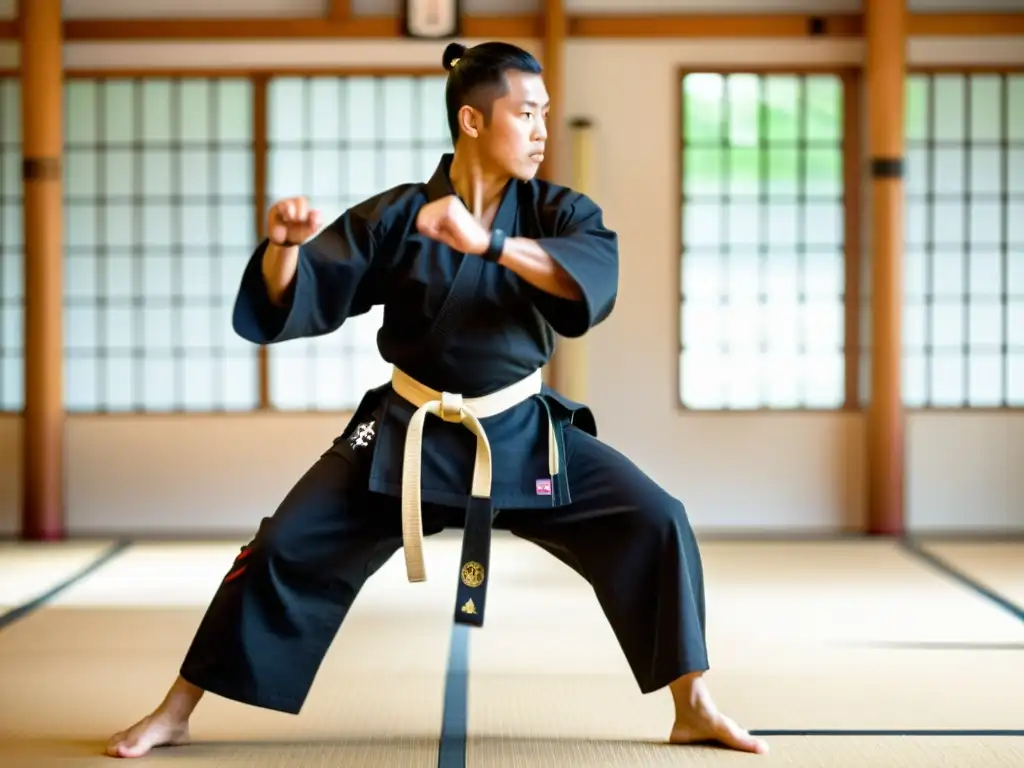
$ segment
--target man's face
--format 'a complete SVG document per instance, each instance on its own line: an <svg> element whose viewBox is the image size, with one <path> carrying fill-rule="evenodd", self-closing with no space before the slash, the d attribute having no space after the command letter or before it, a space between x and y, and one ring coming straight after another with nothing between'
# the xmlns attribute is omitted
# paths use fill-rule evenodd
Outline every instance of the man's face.
<svg viewBox="0 0 1024 768"><path fill-rule="evenodd" d="M547 138L546 124L549 107L549 98L542 76L518 72L507 72L508 93L493 102L490 120L479 129L479 144L485 164L514 178L527 181L535 176L543 160Z"/></svg>

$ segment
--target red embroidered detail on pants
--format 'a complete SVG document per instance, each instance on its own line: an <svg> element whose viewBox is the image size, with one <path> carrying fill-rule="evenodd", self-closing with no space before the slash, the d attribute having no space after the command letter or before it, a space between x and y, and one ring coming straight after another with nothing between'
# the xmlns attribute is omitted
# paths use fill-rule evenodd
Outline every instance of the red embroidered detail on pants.
<svg viewBox="0 0 1024 768"><path fill-rule="evenodd" d="M235 570L229 573L224 579L224 583L227 583L233 580L242 574L247 569L247 564L243 564ZM245 545L233 562L233 566L237 566L242 561L251 554L251 545Z"/></svg>

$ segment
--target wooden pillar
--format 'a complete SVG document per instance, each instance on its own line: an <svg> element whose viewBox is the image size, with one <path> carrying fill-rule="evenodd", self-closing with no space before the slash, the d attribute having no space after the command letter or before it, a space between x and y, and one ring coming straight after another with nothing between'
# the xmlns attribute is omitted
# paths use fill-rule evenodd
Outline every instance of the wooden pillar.
<svg viewBox="0 0 1024 768"><path fill-rule="evenodd" d="M871 170L872 229L871 252L872 295L872 350L870 403L868 417L869 533L897 535L904 531L904 419L901 386L901 331L903 248L904 86L905 82L906 0L866 0L866 81L868 89L869 143Z"/></svg>
<svg viewBox="0 0 1024 768"><path fill-rule="evenodd" d="M560 173L562 122L564 111L564 54L565 42L568 30L568 20L564 5L564 0L545 0L543 55L544 79L551 103L548 120L548 139L546 145L546 156L539 173L542 178L554 182L559 179Z"/></svg>
<svg viewBox="0 0 1024 768"><path fill-rule="evenodd" d="M19 16L23 162L25 293L24 347L25 375L25 413L23 427L23 503L22 536L27 539L50 540L63 537L62 469L63 433L62 276L63 222L62 199L62 129L63 77L61 0L21 0Z"/></svg>
<svg viewBox="0 0 1024 768"><path fill-rule="evenodd" d="M267 124L268 114L267 98L269 77L265 73L252 76L253 96L253 154L255 236L257 242L263 241L265 225L268 169L267 170L268 150ZM259 410L265 411L271 408L269 356L267 345L262 345L258 348Z"/></svg>
<svg viewBox="0 0 1024 768"><path fill-rule="evenodd" d="M562 124L564 113L564 50L568 27L568 20L564 0L544 0L544 33L543 54L544 78L551 104L547 125L548 131L544 161L539 174L542 178L555 183L563 183L560 178L564 172L562 135ZM556 350L544 373L547 383L561 391L565 372L565 362L561 353L563 339L557 339Z"/></svg>

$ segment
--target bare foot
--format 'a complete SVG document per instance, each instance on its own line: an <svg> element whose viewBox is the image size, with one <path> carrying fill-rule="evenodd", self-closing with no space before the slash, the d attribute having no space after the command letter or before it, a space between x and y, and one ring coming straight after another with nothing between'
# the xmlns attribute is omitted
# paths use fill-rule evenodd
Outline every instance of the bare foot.
<svg viewBox="0 0 1024 768"><path fill-rule="evenodd" d="M675 705L676 715L669 742L679 744L689 744L703 742L717 742L731 749L765 755L768 751L767 743L751 735L732 720L719 712L712 701L700 673L681 678L670 685Z"/></svg>
<svg viewBox="0 0 1024 768"><path fill-rule="evenodd" d="M106 752L109 756L126 758L143 756L154 748L164 746L178 746L188 744L190 740L188 720L180 721L166 714L157 712L144 718L127 730L115 734L108 743Z"/></svg>
<svg viewBox="0 0 1024 768"><path fill-rule="evenodd" d="M168 691L163 701L157 709L128 729L112 736L107 745L106 754L115 757L141 757L156 747L184 745L190 743L189 720L191 714L204 694L203 690L185 680L179 675Z"/></svg>

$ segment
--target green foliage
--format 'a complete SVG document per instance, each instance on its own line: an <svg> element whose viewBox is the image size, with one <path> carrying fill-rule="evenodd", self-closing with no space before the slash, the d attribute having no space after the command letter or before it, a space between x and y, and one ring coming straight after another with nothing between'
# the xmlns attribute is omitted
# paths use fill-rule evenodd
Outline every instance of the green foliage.
<svg viewBox="0 0 1024 768"><path fill-rule="evenodd" d="M685 182L689 192L710 185L720 185L726 177L734 186L755 188L762 176L770 187L779 182L795 182L801 175L810 183L827 183L830 188L841 180L843 111L843 92L841 79L834 75L774 75L693 73L684 78L683 126Z"/></svg>

